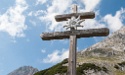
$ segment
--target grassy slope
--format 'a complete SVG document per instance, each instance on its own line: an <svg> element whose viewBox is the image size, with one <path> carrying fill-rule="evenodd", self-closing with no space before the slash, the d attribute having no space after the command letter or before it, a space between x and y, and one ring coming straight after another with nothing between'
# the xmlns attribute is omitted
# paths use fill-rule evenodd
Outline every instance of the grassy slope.
<svg viewBox="0 0 125 75"><path fill-rule="evenodd" d="M100 65L104 64L105 67L116 75L125 75L125 72L120 70L121 69L117 69L116 70L115 65L119 65L120 66L121 65L125 67L125 61L123 61L116 59L118 57L110 57L112 58L108 57L83 57L85 58L81 57L78 57L77 60L78 63L82 63L80 62L85 63L94 63Z"/></svg>
<svg viewBox="0 0 125 75"><path fill-rule="evenodd" d="M67 63L67 59L66 59L60 63L57 64L52 67L38 72L33 75L53 75L58 73L63 74L61 73L66 73L67 71L67 67L65 66L61 66L66 63Z"/></svg>
<svg viewBox="0 0 125 75"><path fill-rule="evenodd" d="M65 60L60 63L59 63L56 65L55 65L52 67L45 70L40 71L34 74L35 75L54 75L58 73L63 75L63 74L67 72L67 67L66 66L62 66L62 65L67 63L67 59L65 59ZM108 69L103 66L103 67L96 66L95 64L91 63L85 63L81 65L78 66L80 67L77 67L77 75L81 75L85 74L83 70L88 70L101 71L108 72Z"/></svg>

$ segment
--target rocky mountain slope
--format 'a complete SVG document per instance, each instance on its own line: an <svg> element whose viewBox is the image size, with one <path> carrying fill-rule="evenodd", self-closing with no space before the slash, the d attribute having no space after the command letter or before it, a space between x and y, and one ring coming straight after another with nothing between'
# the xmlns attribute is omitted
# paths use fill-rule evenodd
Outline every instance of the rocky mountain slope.
<svg viewBox="0 0 125 75"><path fill-rule="evenodd" d="M38 69L34 68L30 66L23 66L25 67L21 67L8 74L9 75L33 75L34 73L38 72Z"/></svg>
<svg viewBox="0 0 125 75"><path fill-rule="evenodd" d="M78 64L89 63L87 62L92 63L93 63L99 66L104 66L110 71L106 74L109 75L125 75L125 62L124 64L125 60L125 27L124 25L121 29L108 36L106 39L88 48L80 52L78 52ZM122 64L122 66L118 65L121 64ZM118 68L115 67L117 66ZM104 75L106 75L105 73Z"/></svg>
<svg viewBox="0 0 125 75"><path fill-rule="evenodd" d="M77 53L77 75L125 75L125 27L124 25L121 29L115 32L110 35L104 40L88 48ZM35 73L34 75L66 75L67 69L67 67L63 67L68 65L67 63L63 61L63 62L60 63L48 69Z"/></svg>

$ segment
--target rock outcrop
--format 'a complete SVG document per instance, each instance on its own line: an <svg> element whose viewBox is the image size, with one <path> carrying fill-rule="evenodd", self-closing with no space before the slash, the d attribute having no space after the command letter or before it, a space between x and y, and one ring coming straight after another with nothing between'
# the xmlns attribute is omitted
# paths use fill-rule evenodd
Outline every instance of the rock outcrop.
<svg viewBox="0 0 125 75"><path fill-rule="evenodd" d="M34 73L38 72L38 69L34 68L30 66L23 66L25 67L21 67L8 74L9 75L33 75Z"/></svg>

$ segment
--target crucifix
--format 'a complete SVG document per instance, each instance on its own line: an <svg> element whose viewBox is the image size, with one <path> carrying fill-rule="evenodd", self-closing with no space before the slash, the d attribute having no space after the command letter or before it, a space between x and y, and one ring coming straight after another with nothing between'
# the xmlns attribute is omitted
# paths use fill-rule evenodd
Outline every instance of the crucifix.
<svg viewBox="0 0 125 75"><path fill-rule="evenodd" d="M80 24L84 21L86 21L83 19L90 19L95 17L95 13L94 12L90 12L78 13L77 10L77 5L73 5L73 13L70 14L56 15L55 18L57 22L66 21L68 21L65 23L67 24L63 26L64 28L69 29L69 30L61 32L54 32L48 33L50 32L45 32L40 35L43 41L44 40L48 40L63 39L70 39L70 46L69 51L68 66L68 70L67 75L76 75L76 52L77 38L87 37L102 36L107 36L109 34L109 30L108 28L104 28L90 29L78 30L77 27L82 27L84 26Z"/></svg>

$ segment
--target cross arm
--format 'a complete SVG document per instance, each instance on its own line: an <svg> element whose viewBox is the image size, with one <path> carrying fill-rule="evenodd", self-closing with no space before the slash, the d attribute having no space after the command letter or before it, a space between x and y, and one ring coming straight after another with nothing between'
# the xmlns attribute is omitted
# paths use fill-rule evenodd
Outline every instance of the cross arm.
<svg viewBox="0 0 125 75"><path fill-rule="evenodd" d="M67 21L67 19L69 19L73 16L77 17L80 16L80 19L90 19L95 17L95 13L93 12L85 12L83 13L73 13L69 14L57 15L55 16L55 20L58 22L63 21Z"/></svg>
<svg viewBox="0 0 125 75"><path fill-rule="evenodd" d="M100 36L107 36L109 33L109 29L107 28L102 28L98 29L93 29L79 30L69 31L59 32L47 33L43 33L39 36L43 39L41 40L48 40L61 39L67 39L71 36L69 35L76 35L77 38L85 37L89 37Z"/></svg>

